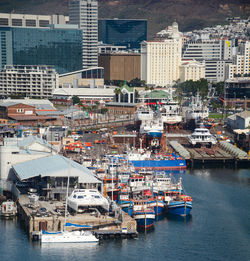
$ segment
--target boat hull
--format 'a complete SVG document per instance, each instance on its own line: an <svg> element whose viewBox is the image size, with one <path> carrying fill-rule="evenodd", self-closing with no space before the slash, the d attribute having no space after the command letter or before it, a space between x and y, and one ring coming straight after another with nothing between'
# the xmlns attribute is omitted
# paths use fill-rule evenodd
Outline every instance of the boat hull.
<svg viewBox="0 0 250 261"><path fill-rule="evenodd" d="M185 160L131 160L131 162L134 166L135 170L145 169L146 170L182 170L186 169L186 164Z"/></svg>
<svg viewBox="0 0 250 261"><path fill-rule="evenodd" d="M185 216L189 215L192 209L192 202L178 201L174 201L176 202L170 202L167 208L167 213L171 215Z"/></svg>
<svg viewBox="0 0 250 261"><path fill-rule="evenodd" d="M134 217L137 223L138 229L148 229L153 227L154 225L155 220L155 216L154 212L149 213L137 212L137 211L133 213L133 217Z"/></svg>
<svg viewBox="0 0 250 261"><path fill-rule="evenodd" d="M162 132L151 131L153 132L149 132L149 136L153 138L157 138L155 137L160 138L162 137Z"/></svg>
<svg viewBox="0 0 250 261"><path fill-rule="evenodd" d="M41 243L95 243L99 241L96 237L92 234L87 235L83 234L79 231L78 233L72 232L51 233L41 235Z"/></svg>
<svg viewBox="0 0 250 261"><path fill-rule="evenodd" d="M154 201L152 202L147 203L148 207L153 208L156 216L162 215L164 213L165 209L165 205L163 201L157 201L159 202Z"/></svg>

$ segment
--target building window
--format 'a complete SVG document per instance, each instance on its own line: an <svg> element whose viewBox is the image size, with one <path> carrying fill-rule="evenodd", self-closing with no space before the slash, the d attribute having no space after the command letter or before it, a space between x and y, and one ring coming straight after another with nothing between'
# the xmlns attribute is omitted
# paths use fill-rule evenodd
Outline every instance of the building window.
<svg viewBox="0 0 250 261"><path fill-rule="evenodd" d="M17 109L17 113L23 113L24 111L24 109Z"/></svg>
<svg viewBox="0 0 250 261"><path fill-rule="evenodd" d="M9 25L8 20L8 18L0 18L0 25L3 25L8 26Z"/></svg>
<svg viewBox="0 0 250 261"><path fill-rule="evenodd" d="M12 26L22 26L22 19L12 19Z"/></svg>
<svg viewBox="0 0 250 261"><path fill-rule="evenodd" d="M26 26L32 27L36 27L36 20L27 19L26 22Z"/></svg>

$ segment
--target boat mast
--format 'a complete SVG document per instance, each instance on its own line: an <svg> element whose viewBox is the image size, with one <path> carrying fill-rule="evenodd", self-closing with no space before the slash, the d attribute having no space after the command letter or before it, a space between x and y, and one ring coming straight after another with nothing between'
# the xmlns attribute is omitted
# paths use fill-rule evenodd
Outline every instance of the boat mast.
<svg viewBox="0 0 250 261"><path fill-rule="evenodd" d="M69 160L68 172L67 185L66 194L65 209L64 224L65 222L64 229L65 231L66 223L67 208L68 196L69 184L69 180L71 165L71 159L67 159Z"/></svg>

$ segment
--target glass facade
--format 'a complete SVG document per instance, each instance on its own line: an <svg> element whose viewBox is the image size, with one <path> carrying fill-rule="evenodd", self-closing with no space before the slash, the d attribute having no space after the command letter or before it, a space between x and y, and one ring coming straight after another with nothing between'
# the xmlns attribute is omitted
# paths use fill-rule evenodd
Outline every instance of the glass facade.
<svg viewBox="0 0 250 261"><path fill-rule="evenodd" d="M88 78L97 79L103 79L104 77L104 69L102 68L98 68L96 69L85 69L82 73L82 79L90 79Z"/></svg>
<svg viewBox="0 0 250 261"><path fill-rule="evenodd" d="M105 44L110 44L120 46L127 46L128 49L140 49L140 43L145 40L147 40L147 20L141 20L109 19L98 19L98 41L102 41Z"/></svg>
<svg viewBox="0 0 250 261"><path fill-rule="evenodd" d="M11 30L12 34L12 63L9 64L24 65L53 65L58 73L61 74L82 69L82 31L78 29L65 29L43 28L17 28L13 27L11 28L2 28L6 30Z"/></svg>

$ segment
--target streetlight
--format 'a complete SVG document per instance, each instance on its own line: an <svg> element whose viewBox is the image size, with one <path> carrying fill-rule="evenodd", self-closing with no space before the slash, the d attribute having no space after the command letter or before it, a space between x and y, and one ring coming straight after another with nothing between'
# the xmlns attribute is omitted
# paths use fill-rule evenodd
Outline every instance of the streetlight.
<svg viewBox="0 0 250 261"><path fill-rule="evenodd" d="M234 91L234 113L236 113L236 93Z"/></svg>

